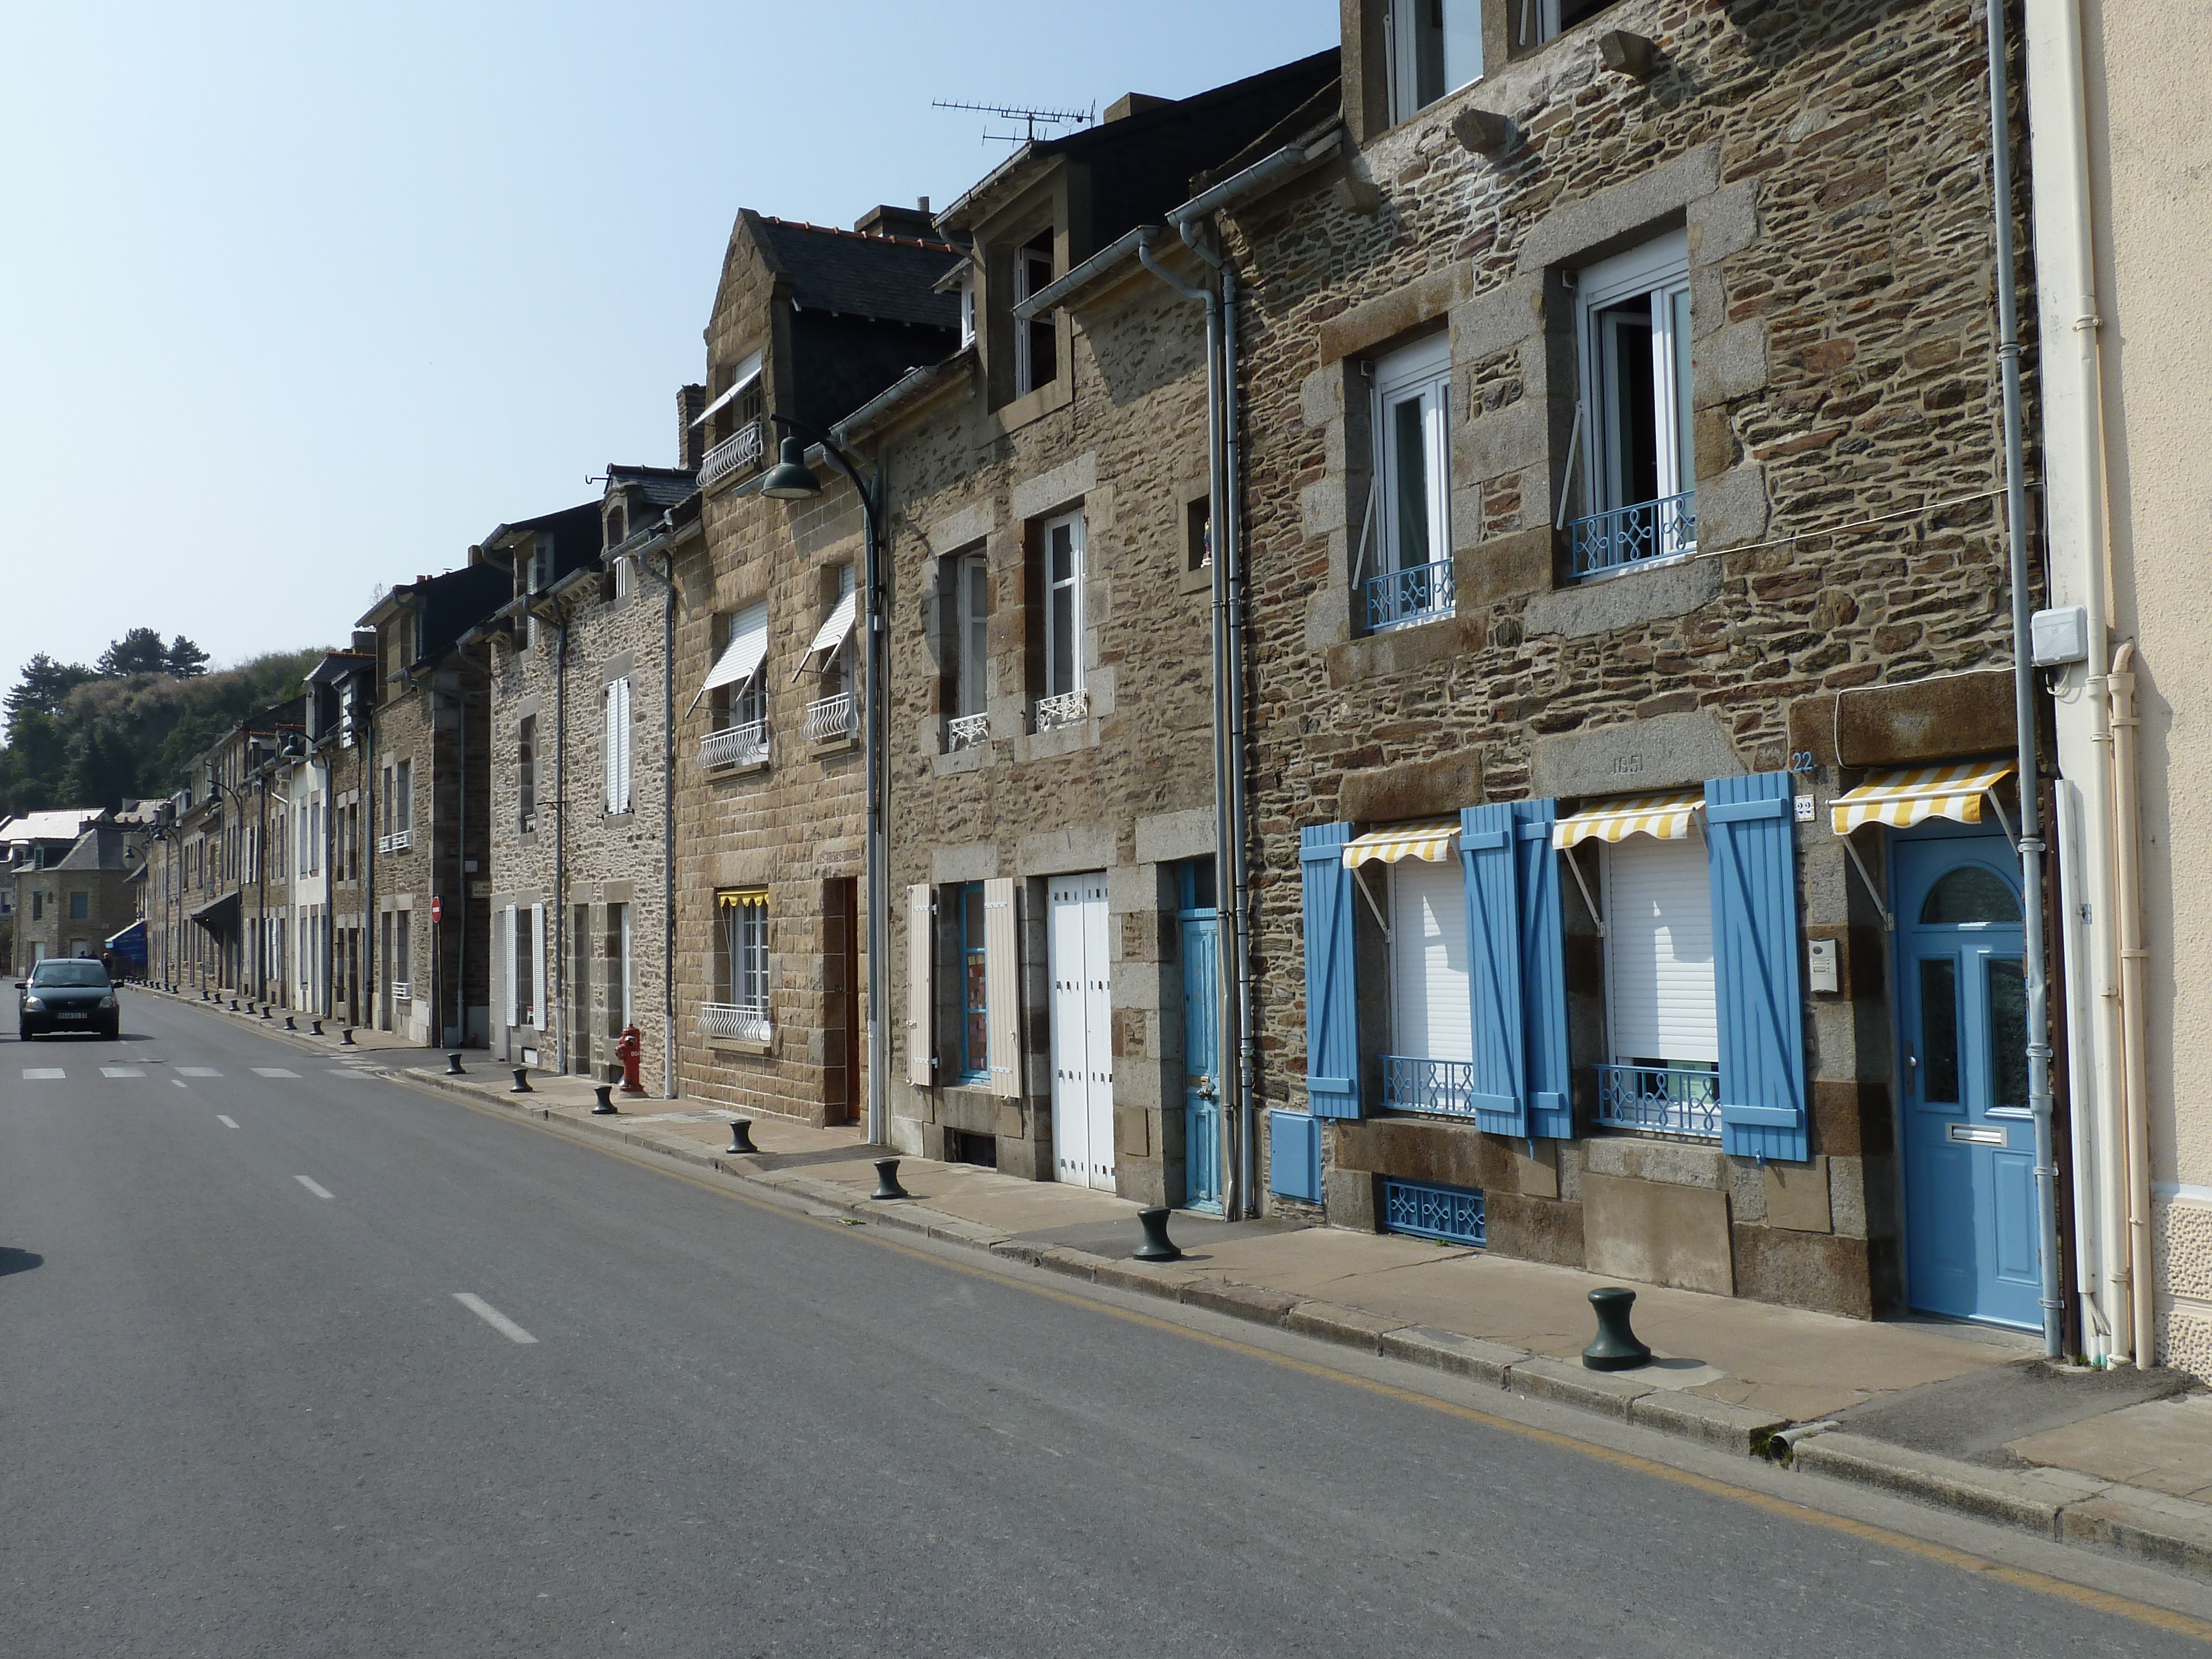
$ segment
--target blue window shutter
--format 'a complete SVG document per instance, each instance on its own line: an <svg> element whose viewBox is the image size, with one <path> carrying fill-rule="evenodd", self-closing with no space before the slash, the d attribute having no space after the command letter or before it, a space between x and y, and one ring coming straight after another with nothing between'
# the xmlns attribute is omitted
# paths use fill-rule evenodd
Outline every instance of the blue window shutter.
<svg viewBox="0 0 2212 1659"><path fill-rule="evenodd" d="M1793 780L1784 772L1709 781L1705 815L1711 870L1723 1151L1741 1156L1800 1162L1808 1156L1805 1109L1804 1044L1792 818Z"/></svg>
<svg viewBox="0 0 2212 1659"><path fill-rule="evenodd" d="M1559 858L1551 842L1557 803L1546 799L1511 804L1516 829L1526 1054L1525 1086L1530 1136L1566 1139L1573 1134Z"/></svg>
<svg viewBox="0 0 2212 1659"><path fill-rule="evenodd" d="M1320 1149L1320 1126L1317 1119L1307 1114L1272 1108L1268 1112L1270 1188L1278 1194L1317 1203L1322 1200Z"/></svg>
<svg viewBox="0 0 2212 1659"><path fill-rule="evenodd" d="M1492 804L1462 810L1461 842L1468 921L1473 1066L1470 1101L1479 1127L1487 1132L1520 1137L1528 1133L1525 1095L1525 1033L1522 999L1516 824L1510 804Z"/></svg>
<svg viewBox="0 0 2212 1659"><path fill-rule="evenodd" d="M1307 1085L1310 1109L1316 1116L1356 1119L1360 1114L1359 1075L1352 884L1352 873L1342 866L1342 848L1352 837L1349 823L1308 826L1301 830L1306 988Z"/></svg>

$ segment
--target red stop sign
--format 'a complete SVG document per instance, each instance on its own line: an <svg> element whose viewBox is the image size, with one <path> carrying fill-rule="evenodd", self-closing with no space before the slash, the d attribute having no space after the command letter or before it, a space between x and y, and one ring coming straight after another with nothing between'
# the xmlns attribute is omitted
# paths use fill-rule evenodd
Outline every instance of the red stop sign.
<svg viewBox="0 0 2212 1659"><path fill-rule="evenodd" d="M434 924L441 920L442 902L441 897L433 896L430 908L431 919Z"/></svg>

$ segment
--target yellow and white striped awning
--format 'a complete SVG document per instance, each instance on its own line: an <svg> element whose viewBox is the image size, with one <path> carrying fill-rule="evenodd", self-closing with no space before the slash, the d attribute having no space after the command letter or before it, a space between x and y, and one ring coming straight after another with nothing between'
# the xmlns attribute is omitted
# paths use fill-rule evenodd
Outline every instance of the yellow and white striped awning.
<svg viewBox="0 0 2212 1659"><path fill-rule="evenodd" d="M1358 836L1344 845L1342 865L1350 869L1370 860L1391 864L1410 857L1429 862L1445 862L1455 855L1455 842L1460 829L1457 820L1448 820L1395 824Z"/></svg>
<svg viewBox="0 0 2212 1659"><path fill-rule="evenodd" d="M1633 835L1646 834L1661 840L1686 839L1692 833L1696 813L1705 805L1702 790L1687 790L1608 800L1559 820L1553 826L1553 838L1554 848L1565 850L1593 838L1616 844Z"/></svg>
<svg viewBox="0 0 2212 1659"><path fill-rule="evenodd" d="M1972 825L1982 822L1982 803L1990 792L2017 770L2013 761L1984 759L1942 766L1881 772L1837 799L1832 805L1832 822L1836 834L1845 835L1870 822L1903 830L1938 817Z"/></svg>

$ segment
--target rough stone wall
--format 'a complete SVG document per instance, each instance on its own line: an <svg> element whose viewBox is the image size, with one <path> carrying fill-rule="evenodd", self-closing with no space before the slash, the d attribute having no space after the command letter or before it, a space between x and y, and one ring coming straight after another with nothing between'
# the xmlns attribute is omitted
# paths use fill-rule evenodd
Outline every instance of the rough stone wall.
<svg viewBox="0 0 2212 1659"><path fill-rule="evenodd" d="M787 503L720 488L703 503L703 536L678 552L676 649L677 933L679 1088L684 1097L821 1123L847 1120L864 1107L866 964L857 940L847 941L830 901L851 882L856 915L865 916L865 765L856 738L809 743L805 734L807 705L823 695L817 677L794 672L836 600L837 565L863 571L864 517L850 483L830 473L819 499ZM764 666L770 750L765 767L705 769L700 746L714 728L711 698L696 696L723 642L720 619L764 599L769 606L769 641ZM757 887L769 892L772 1038L764 1045L705 1035L700 1009L715 999L716 891ZM860 634L856 628L848 655L858 684ZM848 971L860 995L848 1000L841 988ZM860 1066L847 1064L857 1046Z"/></svg>
<svg viewBox="0 0 2212 1659"><path fill-rule="evenodd" d="M1257 1001L1267 1103L1303 1106L1305 1059L1297 828L1350 816L1346 781L1452 767L1466 782L1449 802L1610 792L1589 777L1607 728L1678 720L1668 738L1728 771L1784 769L1791 702L1824 692L2008 663L2008 601L1996 490L2001 484L1983 33L1968 5L1637 3L1631 0L1376 138L1337 175L1255 204L1233 240L1248 284L1242 322L1248 390ZM1683 226L1690 245L1698 559L1576 586L1561 580L1552 532L1577 400L1572 299L1560 273ZM1825 1232L1766 1225L1765 1197L1740 1170L1697 1170L1696 1185L1727 1195L1738 1292L1859 1313L1896 1294L1895 1182L1885 1086L1890 1066L1886 994L1878 984L1806 1013L1814 1145L1840 1197ZM1451 333L1455 615L1376 637L1355 629L1351 577L1370 481L1364 357L1441 327ZM1496 1249L1579 1260L1579 1145L1568 1142L1532 1191L1501 1153L1486 1158ZM1826 758L1803 781L1824 809L1799 835L1802 920L1839 933L1873 918L1826 824L1826 800L1861 779ZM1668 67L1646 84L1602 70L1595 36L1615 27L1657 40ZM1497 161L1467 152L1449 124L1469 106L1510 115L1527 141ZM1371 1225L1371 1187L1331 1174L1331 1218ZM1665 781L1623 772L1613 790Z"/></svg>
<svg viewBox="0 0 2212 1659"><path fill-rule="evenodd" d="M1045 877L1056 873L1108 870L1116 1182L1122 1194L1155 1203L1183 1201L1182 1013L1170 860L1212 854L1210 577L1187 573L1188 508L1206 493L1203 312L1144 276L1079 313L1071 336L1072 397L1010 432L982 403L981 377L905 426L884 447L896 497L890 635L890 887L1018 877L1024 996L1024 1095L1016 1101L951 1085L919 1089L907 1081L907 925L902 896L890 905L892 1127L902 1146L945 1157L948 1131L995 1136L1000 1168L1048 1180L1054 1173ZM1085 660L1090 716L1074 728L1034 733L1044 628L1034 532L1040 520L1079 505L1085 519ZM945 709L954 634L945 560L980 550L988 556L992 592L987 684L991 740L984 746L946 753ZM954 1033L952 922L940 902L937 1049L943 1062Z"/></svg>
<svg viewBox="0 0 2212 1659"><path fill-rule="evenodd" d="M430 907L436 884L434 876L439 724L433 687L389 684L379 687L374 776L368 792L374 799L374 824L363 817L364 861L373 860L374 915L364 921L364 933L374 929L374 973L362 975L371 992L366 1015L378 1030L396 1031L425 1045L440 1041L433 1025ZM385 842L401 826L386 819L393 769L404 760L411 766L412 844L403 849L385 850ZM408 915L408 950L403 957L398 945L398 915ZM410 994L403 1000L395 990L403 984Z"/></svg>
<svg viewBox="0 0 2212 1659"><path fill-rule="evenodd" d="M334 738L325 752L329 770L328 812L333 816L325 840L331 918L331 1017L343 1023L367 1023L369 1018L362 952L370 938L365 913L370 857L374 841L367 819L370 792L367 722L349 744ZM348 855L347 842L337 836L335 815L357 808L362 836L369 836L369 844Z"/></svg>

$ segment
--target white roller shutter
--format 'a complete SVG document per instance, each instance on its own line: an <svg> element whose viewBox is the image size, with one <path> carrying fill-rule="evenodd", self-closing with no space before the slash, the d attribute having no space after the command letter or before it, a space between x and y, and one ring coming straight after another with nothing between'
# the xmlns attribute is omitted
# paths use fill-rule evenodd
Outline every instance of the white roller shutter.
<svg viewBox="0 0 2212 1659"><path fill-rule="evenodd" d="M1410 1057L1464 1061L1473 1059L1468 926L1463 872L1455 856L1443 864L1407 859L1390 866L1394 1008L1394 1053Z"/></svg>
<svg viewBox="0 0 2212 1659"><path fill-rule="evenodd" d="M510 905L502 908L501 931L503 947L501 961L504 975L502 994L505 1027L512 1028L518 1024L517 989L518 921L516 907Z"/></svg>
<svg viewBox="0 0 2212 1659"><path fill-rule="evenodd" d="M988 1007L989 1092L999 1097L1018 1097L1023 1092L1024 1062L1021 1052L1018 936L1014 881L1011 878L994 878L984 882L986 951L986 996Z"/></svg>
<svg viewBox="0 0 2212 1659"><path fill-rule="evenodd" d="M542 903L531 906L531 956L532 969L532 1006L529 1011L531 1025L540 1030L548 1030L549 1023L544 1012L549 1004L549 988L546 979L546 944L544 911Z"/></svg>
<svg viewBox="0 0 2212 1659"><path fill-rule="evenodd" d="M927 884L915 884L908 888L908 956L907 1077L915 1086L931 1086L936 1082L933 1037L934 1027L933 888Z"/></svg>
<svg viewBox="0 0 2212 1659"><path fill-rule="evenodd" d="M1614 1060L1717 1061L1719 1055L1716 1006L1711 888L1706 844L1702 838L1664 842L1637 835L1606 849L1607 992L1612 1054Z"/></svg>

